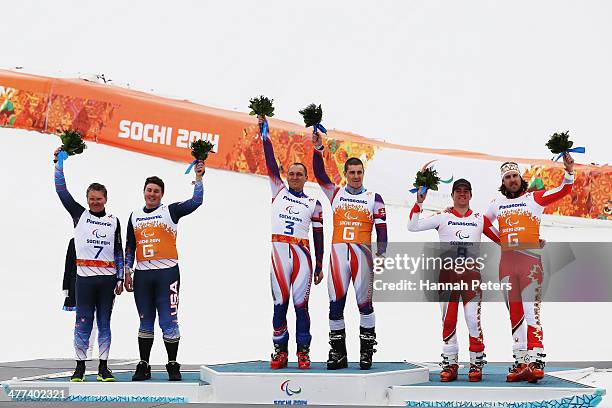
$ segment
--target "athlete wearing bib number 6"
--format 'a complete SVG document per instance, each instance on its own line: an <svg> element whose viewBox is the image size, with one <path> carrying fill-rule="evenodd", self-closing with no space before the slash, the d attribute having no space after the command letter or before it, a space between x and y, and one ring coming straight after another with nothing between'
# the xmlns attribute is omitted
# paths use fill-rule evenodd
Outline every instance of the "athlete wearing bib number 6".
<svg viewBox="0 0 612 408"><path fill-rule="evenodd" d="M513 162L506 162L501 167L502 184L499 189L503 196L492 201L485 215L491 222L498 221L502 251L499 272L500 281L512 285L507 295L507 305L509 309L513 339L513 348L515 363L507 377L508 382L523 381L536 382L544 376L544 365L543 333L540 321L540 294L543 277L543 270L539 250L541 246L539 233L541 217L545 207L570 193L574 180L573 168L575 160L568 154L564 154L565 175L560 186L554 189L546 191L527 192L528 183L521 177L518 165Z"/></svg>
<svg viewBox="0 0 612 408"><path fill-rule="evenodd" d="M298 366L301 370L310 368L309 348L311 343L310 320L308 305L313 269L309 238L309 230L312 223L315 258L314 276L316 285L320 283L323 277L322 271L323 247L324 246L322 209L319 201L306 195L303 190L307 177L307 169L302 163L294 163L287 170L287 185L282 181L270 138L263 139L263 147L272 193L271 217L272 225L271 287L274 304L273 327L273 340L275 351L271 358L270 367L276 369L287 367L288 357L288 344L289 336L286 317L291 291L296 318L296 334ZM266 119L259 117L260 125Z"/></svg>
<svg viewBox="0 0 612 408"><path fill-rule="evenodd" d="M151 379L149 360L154 337L154 325L157 314L168 356L167 372L171 381L181 381L180 365L176 360L180 337L178 322L178 314L180 279L176 244L177 226L180 219L196 210L203 202L202 175L205 169L202 161L195 166L196 179L192 198L185 201L166 205L161 204L165 186L162 180L157 177L150 177L145 181L144 190L145 206L135 211L131 214L127 229L126 252L126 267L131 268L135 260L136 264L133 282L130 272L126 273L126 289L134 291L134 296L140 319L138 338L140 361L132 378L133 382Z"/></svg>
<svg viewBox="0 0 612 408"><path fill-rule="evenodd" d="M360 314L360 369L369 369L372 364L372 355L376 351L375 318L372 302L373 282L373 258L371 245L372 231L375 225L377 236L377 248L376 255L385 255L387 242L386 214L383 200L379 194L368 191L363 187L364 165L358 158L350 158L345 162L344 173L348 184L344 187L336 186L330 179L325 170L323 156L324 150L321 134L315 131L312 136L312 141L315 148L313 155L313 167L316 179L331 203L334 222L331 255L331 270L328 282L328 290L330 301L329 319L331 348L327 364L328 369L346 368L348 364L345 341L346 335L343 315L349 283L352 279Z"/></svg>
<svg viewBox="0 0 612 408"><path fill-rule="evenodd" d="M86 193L89 210L77 203L68 190L63 171L63 162L56 160L61 148L55 150L55 189L63 205L70 214L74 225L74 243L76 258L76 280L75 285L76 307L76 320L74 334L74 343L77 365L70 381L79 382L84 381L85 365L95 313L98 326L99 366L97 380L102 381L115 381L112 372L108 369L107 362L111 341L110 321L115 295L120 295L123 290L123 278L124 262L119 219L105 212L105 205L107 201L107 190L102 184L94 183L89 186Z"/></svg>

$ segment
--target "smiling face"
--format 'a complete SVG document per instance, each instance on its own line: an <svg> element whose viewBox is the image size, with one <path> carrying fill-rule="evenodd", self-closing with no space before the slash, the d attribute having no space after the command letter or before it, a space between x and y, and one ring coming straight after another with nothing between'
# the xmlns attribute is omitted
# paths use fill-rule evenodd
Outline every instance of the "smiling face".
<svg viewBox="0 0 612 408"><path fill-rule="evenodd" d="M348 185L352 188L356 189L360 189L363 184L363 180L364 172L363 165L359 164L352 164L347 166L347 169L344 174Z"/></svg>
<svg viewBox="0 0 612 408"><path fill-rule="evenodd" d="M145 184L144 193L145 204L148 209L152 209L157 208L160 204L163 194L161 187L156 184L152 183Z"/></svg>
<svg viewBox="0 0 612 408"><path fill-rule="evenodd" d="M502 180L502 182L508 192L512 193L516 193L521 187L521 182L522 182L520 174L517 172L510 172L505 174Z"/></svg>
<svg viewBox="0 0 612 408"><path fill-rule="evenodd" d="M91 212L98 213L104 211L107 200L103 192L95 190L90 190L87 194L87 200L89 209Z"/></svg>
<svg viewBox="0 0 612 408"><path fill-rule="evenodd" d="M453 203L454 207L464 208L469 206L469 203L472 197L472 193L471 190L464 186L459 186L453 191L452 195Z"/></svg>
<svg viewBox="0 0 612 408"><path fill-rule="evenodd" d="M289 168L287 174L287 181L289 186L292 190L300 192L303 191L304 186L307 179L305 167L300 164L292 164Z"/></svg>

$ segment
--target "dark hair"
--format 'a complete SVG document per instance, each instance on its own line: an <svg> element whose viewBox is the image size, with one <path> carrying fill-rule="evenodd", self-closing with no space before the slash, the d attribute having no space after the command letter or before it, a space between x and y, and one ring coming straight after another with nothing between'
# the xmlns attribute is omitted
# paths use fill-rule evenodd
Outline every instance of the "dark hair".
<svg viewBox="0 0 612 408"><path fill-rule="evenodd" d="M160 187L163 194L164 192L165 186L163 180L156 176L151 176L146 179L145 182L143 190L145 190L147 185L150 184L154 184Z"/></svg>
<svg viewBox="0 0 612 408"><path fill-rule="evenodd" d="M308 177L308 172L307 168L303 163L299 162L294 162L288 167L295 166L302 166L304 170L305 176Z"/></svg>
<svg viewBox="0 0 612 408"><path fill-rule="evenodd" d="M99 183L93 183L89 185L86 191L86 196L88 196L89 192L92 191L102 192L104 196L105 200L107 197L107 190L105 186Z"/></svg>
<svg viewBox="0 0 612 408"><path fill-rule="evenodd" d="M364 167L363 163L359 158L353 157L351 157L345 162L344 169L345 174L348 170L348 166L353 165L361 165L363 169Z"/></svg>
<svg viewBox="0 0 612 408"><path fill-rule="evenodd" d="M518 191L514 193L509 192L502 181L502 183L500 187L499 186L499 191L506 197L512 199L510 198L515 198L519 196L528 189L528 183L520 175L521 181L521 185Z"/></svg>

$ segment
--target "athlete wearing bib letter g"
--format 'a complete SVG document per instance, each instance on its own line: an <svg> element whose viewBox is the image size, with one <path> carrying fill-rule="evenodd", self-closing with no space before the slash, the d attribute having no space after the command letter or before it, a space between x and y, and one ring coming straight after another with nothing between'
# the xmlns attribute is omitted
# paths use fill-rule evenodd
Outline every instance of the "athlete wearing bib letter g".
<svg viewBox="0 0 612 408"><path fill-rule="evenodd" d="M128 224L126 246L126 267L131 268L136 259L136 266L133 281L130 272L126 272L126 289L134 291L134 296L140 319L138 338L140 361L132 378L133 382L151 379L149 360L154 337L154 325L157 314L168 358L167 369L170 381L181 381L180 365L176 360L180 337L178 322L178 314L180 279L176 241L178 223L180 219L196 210L203 203L203 192L202 177L204 170L204 162L199 162L195 167L196 178L192 198L182 202L173 203L168 206L161 204L165 186L162 180L157 177L150 177L145 181L144 190L145 206L132 213Z"/></svg>
<svg viewBox="0 0 612 408"><path fill-rule="evenodd" d="M346 335L343 315L349 282L353 282L360 315L360 369L369 369L372 364L372 356L376 349L375 318L372 301L373 283L373 258L371 245L372 231L375 226L377 235L377 248L376 255L381 256L385 254L387 243L386 214L383 200L379 194L368 191L363 187L364 166L359 158L348 158L343 169L348 184L343 187L337 186L331 181L325 170L323 158L324 149L321 134L315 130L312 136L312 141L315 148L313 155L313 166L316 179L331 203L333 214L333 232L328 290L330 301L329 318L331 347L327 364L327 369L339 369L348 367L345 339Z"/></svg>
<svg viewBox="0 0 612 408"><path fill-rule="evenodd" d="M565 174L560 187L546 191L527 192L528 183L521 177L517 163L507 162L501 166L501 174L502 184L499 189L503 196L492 201L485 215L491 222L498 221L502 252L499 271L500 281L512 286L507 295L507 305L509 309L513 339L513 348L515 363L507 376L507 382L525 381L536 382L544 377L544 365L543 333L540 321L540 293L542 285L543 272L539 248L541 247L539 234L541 217L545 207L570 193L574 180L574 160L567 152L563 157Z"/></svg>

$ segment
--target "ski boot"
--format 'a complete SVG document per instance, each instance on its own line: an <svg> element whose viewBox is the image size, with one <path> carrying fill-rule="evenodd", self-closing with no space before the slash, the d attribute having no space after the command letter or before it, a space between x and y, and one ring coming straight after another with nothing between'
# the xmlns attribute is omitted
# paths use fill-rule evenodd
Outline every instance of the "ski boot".
<svg viewBox="0 0 612 408"><path fill-rule="evenodd" d="M458 355L456 354L450 355L442 354L443 361L439 364L442 368L442 371L440 373L440 382L449 382L457 380L459 366L458 363Z"/></svg>
<svg viewBox="0 0 612 408"><path fill-rule="evenodd" d="M72 382L83 382L84 380L85 372L86 370L85 361L81 360L78 360L77 363L75 370L70 380Z"/></svg>
<svg viewBox="0 0 612 408"><path fill-rule="evenodd" d="M270 368L275 370L278 369L286 368L288 363L288 344L278 344L274 343L274 353L271 355Z"/></svg>
<svg viewBox="0 0 612 408"><path fill-rule="evenodd" d="M99 364L97 377L97 381L110 382L114 382L115 380L111 370L108 368L107 364L107 360L100 360Z"/></svg>
<svg viewBox="0 0 612 408"><path fill-rule="evenodd" d="M132 381L142 381L151 379L151 368L147 361L141 360L138 364L136 368L136 370L133 376L132 377Z"/></svg>
<svg viewBox="0 0 612 408"><path fill-rule="evenodd" d="M374 328L366 328L360 327L360 370L367 370L371 368L372 364L372 359L373 355L377 350L373 348L377 344L376 340L376 336Z"/></svg>
<svg viewBox="0 0 612 408"><path fill-rule="evenodd" d="M543 359L547 355L543 353L543 349L539 348L535 348L529 351L530 357L530 363L528 364L533 374L533 380L529 382L534 383L544 378L544 371L545 363Z"/></svg>
<svg viewBox="0 0 612 408"><path fill-rule="evenodd" d="M531 382L535 379L534 375L527 362L528 361L527 350L516 350L514 357L515 359L515 363L509 370L506 381L509 382L516 382L527 381Z"/></svg>
<svg viewBox="0 0 612 408"><path fill-rule="evenodd" d="M177 362L175 361L171 361L166 364L166 369L168 373L169 382L170 381L180 381L182 380L182 376L180 370L181 365Z"/></svg>
<svg viewBox="0 0 612 408"><path fill-rule="evenodd" d="M182 380L182 376L180 370L181 365L177 362L175 361L171 361L166 364L166 369L168 373L168 377L169 381L180 381Z"/></svg>
<svg viewBox="0 0 612 408"><path fill-rule="evenodd" d="M331 330L329 334L329 343L331 347L328 358L327 363L327 370L335 370L349 367L348 366L346 345L345 340L346 336L345 329L339 330Z"/></svg>
<svg viewBox="0 0 612 408"><path fill-rule="evenodd" d="M468 374L468 378L470 382L480 382L482 379L482 372L483 366L487 363L483 358L487 356L482 352L470 352L471 361L470 368Z"/></svg>
<svg viewBox="0 0 612 408"><path fill-rule="evenodd" d="M309 355L309 346L307 345L298 345L297 348L298 368L301 369L309 369L311 364L310 358Z"/></svg>

